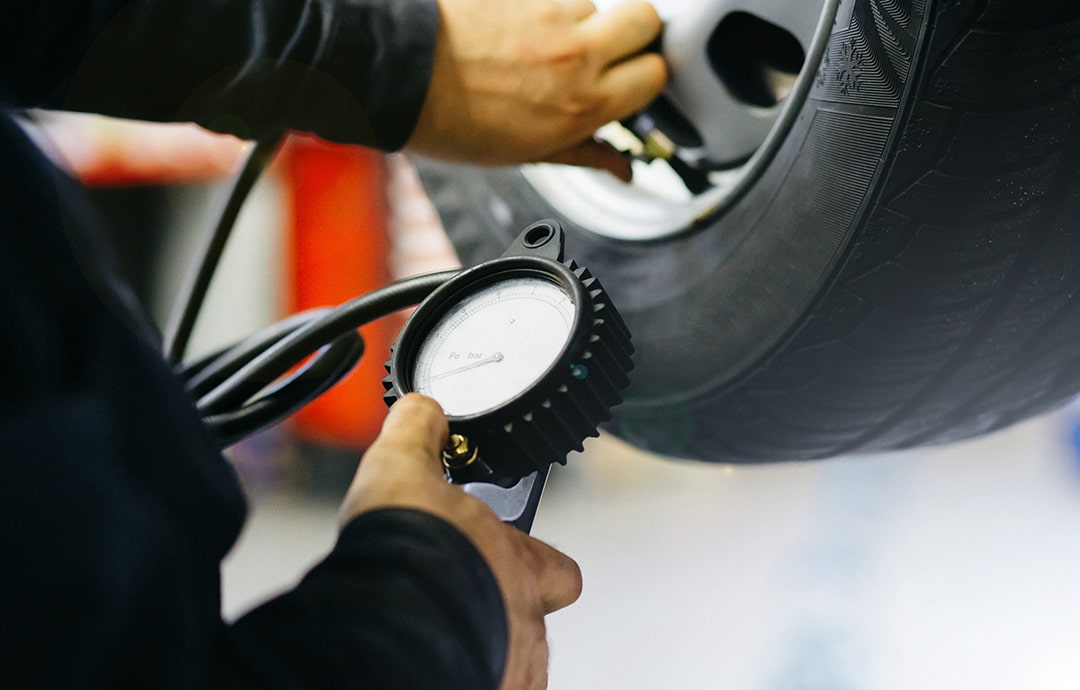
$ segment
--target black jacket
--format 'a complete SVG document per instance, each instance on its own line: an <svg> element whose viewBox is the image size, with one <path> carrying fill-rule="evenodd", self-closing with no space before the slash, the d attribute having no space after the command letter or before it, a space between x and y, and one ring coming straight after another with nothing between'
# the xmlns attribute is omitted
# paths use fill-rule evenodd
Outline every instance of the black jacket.
<svg viewBox="0 0 1080 690"><path fill-rule="evenodd" d="M220 562L237 538L246 509L238 483L160 355L159 344L142 334L142 319L109 265L95 229L100 225L77 185L52 166L8 115L0 113L0 684L6 687L195 688L223 686L343 688L488 688L498 686L507 646L505 612L494 578L471 543L451 526L425 513L402 510L379 511L356 519L344 529L333 552L294 589L229 626L220 620ZM408 137L425 93L437 24L434 0L29 0L0 7L0 108L54 107L157 120L192 120L220 130L253 137L294 127L332 139L395 149Z"/></svg>

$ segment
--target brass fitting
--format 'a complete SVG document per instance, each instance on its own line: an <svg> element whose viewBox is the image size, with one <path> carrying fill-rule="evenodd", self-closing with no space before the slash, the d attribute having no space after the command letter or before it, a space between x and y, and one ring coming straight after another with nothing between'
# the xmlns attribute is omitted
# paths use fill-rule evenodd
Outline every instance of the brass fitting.
<svg viewBox="0 0 1080 690"><path fill-rule="evenodd" d="M451 434L447 444L442 453L443 464L449 470L460 470L468 467L476 461L478 456L478 449L471 445L468 438L460 434Z"/></svg>

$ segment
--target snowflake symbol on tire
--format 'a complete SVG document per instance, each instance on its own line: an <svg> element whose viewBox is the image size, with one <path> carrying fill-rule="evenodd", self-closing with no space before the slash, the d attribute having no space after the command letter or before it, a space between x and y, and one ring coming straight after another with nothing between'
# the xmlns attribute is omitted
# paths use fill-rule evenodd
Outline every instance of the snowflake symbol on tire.
<svg viewBox="0 0 1080 690"><path fill-rule="evenodd" d="M860 91L862 84L862 71L863 51L852 41L847 41L841 47L841 53L836 70L834 80L840 84L840 94L845 95Z"/></svg>

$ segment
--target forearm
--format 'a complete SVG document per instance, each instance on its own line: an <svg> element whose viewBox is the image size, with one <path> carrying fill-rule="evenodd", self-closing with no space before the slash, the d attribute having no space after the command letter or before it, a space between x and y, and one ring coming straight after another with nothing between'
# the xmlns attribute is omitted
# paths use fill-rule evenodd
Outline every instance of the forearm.
<svg viewBox="0 0 1080 690"><path fill-rule="evenodd" d="M9 51L19 59L3 61L5 98L10 105L52 107L159 121L194 121L215 130L257 138L286 129L309 131L331 140L395 149L401 146L412 130L428 87L438 24L436 0L41 0L7 12L21 13L2 30Z"/></svg>

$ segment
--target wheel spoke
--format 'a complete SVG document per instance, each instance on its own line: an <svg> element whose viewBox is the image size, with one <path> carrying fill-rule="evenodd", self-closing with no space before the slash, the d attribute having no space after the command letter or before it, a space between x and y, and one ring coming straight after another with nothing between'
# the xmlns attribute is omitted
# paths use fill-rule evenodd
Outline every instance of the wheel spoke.
<svg viewBox="0 0 1080 690"><path fill-rule="evenodd" d="M748 158L766 137L776 119L785 92L781 90L774 98L769 98L775 79L768 69L762 68L757 56L738 54L743 45L728 45L723 35L714 35L722 22L733 22L736 38L747 35L742 27L764 27L783 38L796 51L807 52L814 36L825 0L717 0L693 2L676 0L658 6L666 21L664 51L673 75L669 87L669 97L696 127L704 142L707 157L719 165L735 163ZM764 50L759 44L747 45L747 50ZM793 81L794 76L775 72L782 79ZM755 97L764 91L765 99Z"/></svg>
<svg viewBox="0 0 1080 690"><path fill-rule="evenodd" d="M730 11L742 11L768 22L788 32L798 41L804 52L808 52L816 31L825 3L818 0L729 0L725 4L730 5Z"/></svg>

